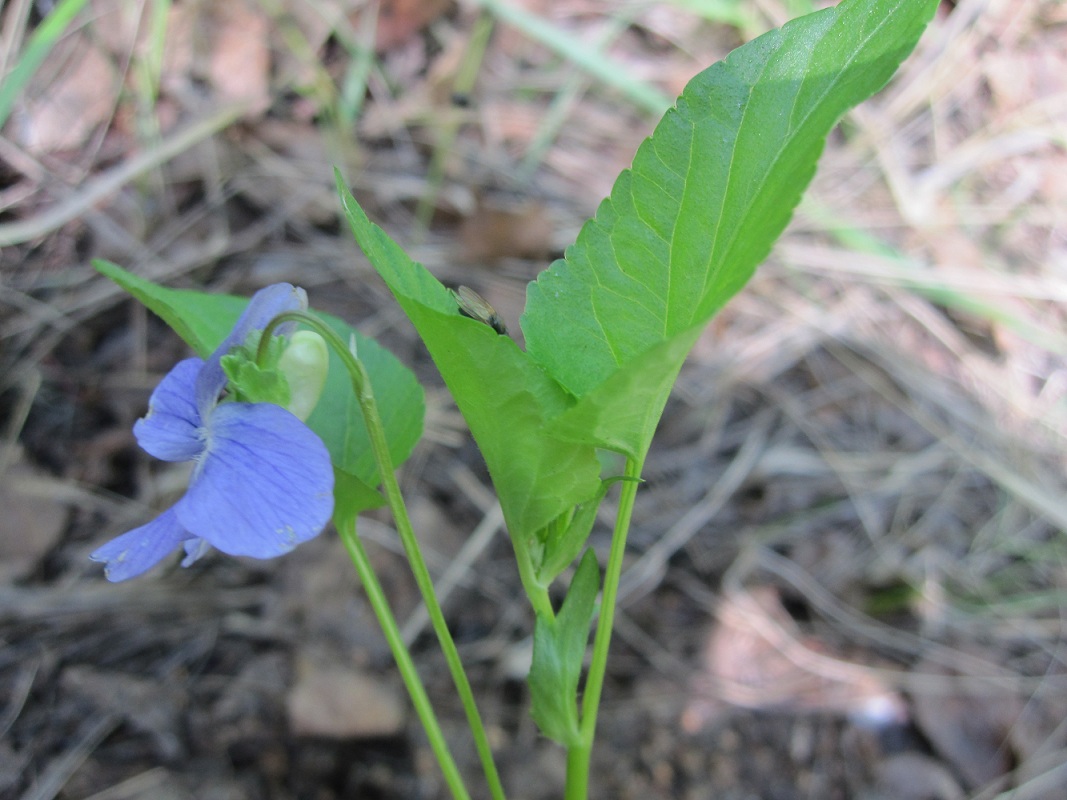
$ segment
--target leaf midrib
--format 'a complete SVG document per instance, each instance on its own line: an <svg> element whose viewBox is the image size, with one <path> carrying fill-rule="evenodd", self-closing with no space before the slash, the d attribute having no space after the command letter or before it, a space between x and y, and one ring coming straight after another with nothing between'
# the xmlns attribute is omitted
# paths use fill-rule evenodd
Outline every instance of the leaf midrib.
<svg viewBox="0 0 1067 800"><path fill-rule="evenodd" d="M797 125L793 126L765 170L762 178L757 185L757 191L753 192L739 219L743 221L749 218L753 205L765 186L769 175L773 173L775 166L789 146L801 132L810 119L820 108L849 69L865 46L888 22L892 13L899 9L899 2L892 10L887 12L867 37L857 43L839 71L829 83L821 96L809 106L809 111ZM707 288L716 252L714 246L704 269L705 280L702 287L700 304L703 305L707 295ZM723 254L728 254L738 239L743 225L738 223L728 238ZM736 147L740 134L734 140L728 172L732 177L736 156ZM728 178L727 189L723 194L722 209L728 206L725 200L733 187L732 181ZM817 39L816 46L823 40L840 20L838 19ZM803 83L801 81L795 94L791 111L795 109ZM744 128L748 107L747 102L742 117L742 121L738 128L738 135ZM722 216L720 207L719 223L716 227L716 239L721 228ZM716 276L726 260L725 256L718 261L719 268L714 271ZM780 51L781 41L775 51L775 55ZM770 64L769 58L764 67L764 72Z"/></svg>

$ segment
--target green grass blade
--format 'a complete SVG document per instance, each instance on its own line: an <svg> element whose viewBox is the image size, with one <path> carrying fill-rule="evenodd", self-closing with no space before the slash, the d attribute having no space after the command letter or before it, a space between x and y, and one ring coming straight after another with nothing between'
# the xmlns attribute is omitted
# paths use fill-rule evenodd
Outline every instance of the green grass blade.
<svg viewBox="0 0 1067 800"><path fill-rule="evenodd" d="M0 129L4 126L16 101L44 60L52 50L56 42L86 4L87 0L62 0L40 23L30 38L27 46L11 72L0 81Z"/></svg>
<svg viewBox="0 0 1067 800"><path fill-rule="evenodd" d="M502 21L516 27L533 40L540 42L593 76L606 85L618 90L638 106L654 114L660 114L670 106L670 98L654 87L630 75L627 69L607 58L600 52L543 19L506 0L476 0L476 5L491 13Z"/></svg>

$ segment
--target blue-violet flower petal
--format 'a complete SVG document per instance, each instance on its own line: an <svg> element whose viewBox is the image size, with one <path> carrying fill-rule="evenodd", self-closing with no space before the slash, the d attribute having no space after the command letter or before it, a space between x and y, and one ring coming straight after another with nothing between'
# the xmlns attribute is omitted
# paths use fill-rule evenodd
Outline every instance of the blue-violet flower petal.
<svg viewBox="0 0 1067 800"><path fill-rule="evenodd" d="M121 535L94 551L90 556L92 560L105 563L105 574L108 580L116 582L135 577L147 571L188 539L190 535L179 522L173 509L169 509L147 524Z"/></svg>
<svg viewBox="0 0 1067 800"><path fill-rule="evenodd" d="M194 401L197 378L205 362L197 357L180 361L163 379L153 392L149 400L147 415L135 423L133 430L139 444L148 454L165 461L179 462L193 460L203 451L204 443L200 434L201 418Z"/></svg>
<svg viewBox="0 0 1067 800"><path fill-rule="evenodd" d="M220 360L234 348L243 345L253 331L262 329L276 316L287 311L305 310L307 306L306 292L286 282L265 287L255 294L227 337L211 355L201 371L196 384L196 403L202 417L206 417L210 408L217 402L220 393L228 382ZM275 331L280 335L291 333L295 325L286 322Z"/></svg>
<svg viewBox="0 0 1067 800"><path fill-rule="evenodd" d="M316 536L328 521L333 509L333 473L328 452L322 440L286 409L270 404L227 403L216 408L207 426L207 446L196 479L174 509L185 528L227 554L269 558L289 551L298 544Z"/></svg>

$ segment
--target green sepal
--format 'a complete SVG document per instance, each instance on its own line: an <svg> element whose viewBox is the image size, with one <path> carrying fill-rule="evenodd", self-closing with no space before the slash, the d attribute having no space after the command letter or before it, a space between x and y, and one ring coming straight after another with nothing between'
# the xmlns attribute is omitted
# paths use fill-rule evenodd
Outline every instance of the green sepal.
<svg viewBox="0 0 1067 800"><path fill-rule="evenodd" d="M272 336L261 364L255 358L262 332L254 331L249 337L249 341L220 358L220 363L229 381L227 387L234 401L252 403L272 403L286 408L289 404L291 395L287 378L276 368L284 346L282 337Z"/></svg>

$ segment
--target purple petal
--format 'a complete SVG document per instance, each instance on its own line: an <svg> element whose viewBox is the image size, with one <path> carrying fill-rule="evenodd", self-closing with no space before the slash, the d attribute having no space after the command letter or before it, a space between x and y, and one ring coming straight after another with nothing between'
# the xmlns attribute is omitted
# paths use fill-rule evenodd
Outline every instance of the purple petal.
<svg viewBox="0 0 1067 800"><path fill-rule="evenodd" d="M328 452L321 440L289 411L271 404L226 403L215 409L209 422L208 447L193 482L184 498L174 507L185 528L227 554L266 558L276 556L319 534L333 513L333 472Z"/></svg>
<svg viewBox="0 0 1067 800"><path fill-rule="evenodd" d="M197 378L204 364L200 358L190 358L177 363L160 383L150 397L148 412L145 417L136 422L133 429L139 444L146 452L164 461L190 461L203 451L204 443L200 433L201 419L194 401Z"/></svg>
<svg viewBox="0 0 1067 800"><path fill-rule="evenodd" d="M153 567L182 544L191 535L182 527L172 507L147 524L119 536L96 550L89 556L91 560L105 563L105 573L108 581L117 582L138 576Z"/></svg>
<svg viewBox="0 0 1067 800"><path fill-rule="evenodd" d="M303 310L307 308L307 296L304 290L287 283L278 283L266 287L255 293L229 335L210 356L201 373L196 385L196 401L202 416L206 417L228 380L220 364L222 356L244 343L252 331L261 330L277 315L286 311ZM277 332L283 334L294 326L284 323Z"/></svg>

